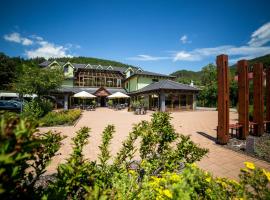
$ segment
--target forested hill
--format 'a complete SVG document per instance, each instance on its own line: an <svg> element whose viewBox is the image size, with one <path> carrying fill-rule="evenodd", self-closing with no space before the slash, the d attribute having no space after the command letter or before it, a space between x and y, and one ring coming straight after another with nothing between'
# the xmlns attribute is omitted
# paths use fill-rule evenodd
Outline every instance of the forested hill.
<svg viewBox="0 0 270 200"><path fill-rule="evenodd" d="M126 68L131 67L136 67L131 65L130 65L115 61L103 59L88 57L64 57L60 58L52 58L48 60L55 60L61 62L68 62L68 61L72 63L89 64L98 65L109 66L124 67Z"/></svg>
<svg viewBox="0 0 270 200"><path fill-rule="evenodd" d="M269 67L270 65L270 54L265 55L260 57L257 57L253 59L249 60L248 61L249 66L251 66L258 62L262 62L264 65L264 67ZM236 64L235 64L231 66L232 70L233 68L236 69Z"/></svg>
<svg viewBox="0 0 270 200"><path fill-rule="evenodd" d="M187 83L188 84L192 80L196 83L200 82L201 78L201 76L202 72L200 71L196 72L188 70L179 70L175 72L170 75L175 76L176 76L177 80L183 83Z"/></svg>
<svg viewBox="0 0 270 200"><path fill-rule="evenodd" d="M194 83L199 85L201 83L202 73L203 73L202 70L197 72L192 71L188 70L179 70L171 74L177 77L177 81L188 84L192 81L190 80L194 81ZM268 54L266 55L249 60L248 59L249 66L251 66L255 63L258 62L262 62L264 65L264 67L269 67L270 65L270 54ZM234 75L236 71L236 64L235 64L230 67L230 71L232 75Z"/></svg>

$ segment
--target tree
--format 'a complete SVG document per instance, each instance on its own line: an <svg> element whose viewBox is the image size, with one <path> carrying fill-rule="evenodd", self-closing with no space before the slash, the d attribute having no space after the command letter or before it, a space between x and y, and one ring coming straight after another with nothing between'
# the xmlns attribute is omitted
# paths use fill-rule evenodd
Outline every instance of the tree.
<svg viewBox="0 0 270 200"><path fill-rule="evenodd" d="M206 65L206 66L202 68L202 84L206 86L209 85L218 83L217 82L217 71L216 66L212 64L210 64Z"/></svg>
<svg viewBox="0 0 270 200"><path fill-rule="evenodd" d="M208 64L208 65L202 68L202 82L203 86L201 91L198 97L199 103L203 106L211 107L215 107L217 104L217 71L216 66L212 64Z"/></svg>
<svg viewBox="0 0 270 200"><path fill-rule="evenodd" d="M11 89L11 84L16 77L20 70L22 61L20 58L11 58L2 53L0 53L0 90L6 90Z"/></svg>
<svg viewBox="0 0 270 200"><path fill-rule="evenodd" d="M60 69L41 69L35 66L31 66L23 64L23 69L21 74L17 79L14 85L16 90L19 94L35 94L41 97L45 95L48 95L50 91L56 89L61 86L62 83L64 79L64 74L62 70Z"/></svg>

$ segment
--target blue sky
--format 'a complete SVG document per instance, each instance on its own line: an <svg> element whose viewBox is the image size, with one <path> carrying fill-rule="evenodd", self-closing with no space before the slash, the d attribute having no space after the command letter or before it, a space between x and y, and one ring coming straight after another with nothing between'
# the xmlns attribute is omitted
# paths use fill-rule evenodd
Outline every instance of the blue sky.
<svg viewBox="0 0 270 200"><path fill-rule="evenodd" d="M244 58L248 59L270 53L270 1L259 0L255 1L214 1L198 1L148 0L142 1L138 0L92 1L29 0L5 0L1 1L0 50L10 56L34 57L38 56L49 57L74 56L87 56L114 60L142 67L143 69L168 74L179 69L200 70L204 65L215 62L215 56L222 53L228 54L232 65L236 60Z"/></svg>

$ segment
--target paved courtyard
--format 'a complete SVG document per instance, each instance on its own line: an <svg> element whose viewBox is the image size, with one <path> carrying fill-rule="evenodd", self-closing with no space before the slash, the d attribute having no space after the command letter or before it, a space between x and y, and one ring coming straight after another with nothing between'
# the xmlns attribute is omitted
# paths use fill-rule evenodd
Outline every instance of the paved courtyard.
<svg viewBox="0 0 270 200"><path fill-rule="evenodd" d="M178 112L172 113L172 122L177 132L186 135L191 135L192 140L201 146L209 149L209 154L201 160L198 164L201 168L210 172L217 176L232 178L237 179L240 169L244 167L243 162L247 161L254 162L256 165L270 170L270 164L266 162L238 153L215 144L213 139L216 137L217 111L188 111L184 112ZM91 128L90 138L88 143L84 150L84 154L87 159L96 160L98 156L99 151L98 147L101 141L101 134L106 125L111 124L115 124L116 131L110 147L112 155L115 155L121 146L122 141L126 138L128 134L132 129L132 125L141 121L142 120L150 120L152 112L149 112L145 115L135 115L131 112L123 111L116 111L105 108L99 108L95 111L84 111L81 118L80 118L75 126L41 128L40 131L53 130L58 131L67 136L59 152L60 154L54 157L53 161L48 167L48 173L52 173L56 172L57 165L64 162L71 152L72 150L71 139L81 127L86 126ZM237 113L231 111L230 117L233 124L237 118Z"/></svg>

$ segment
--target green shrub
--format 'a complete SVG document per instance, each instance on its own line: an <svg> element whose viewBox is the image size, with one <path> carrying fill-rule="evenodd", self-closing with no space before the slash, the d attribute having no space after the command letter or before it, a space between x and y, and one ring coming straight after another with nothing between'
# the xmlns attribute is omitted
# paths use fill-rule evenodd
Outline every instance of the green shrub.
<svg viewBox="0 0 270 200"><path fill-rule="evenodd" d="M86 193L86 189L92 185L93 185L93 178L90 177L94 168L95 163L86 162L82 153L84 145L86 145L88 142L89 133L90 129L86 127L82 127L76 134L75 138L72 138L73 144L73 151L65 164L60 164L58 167L56 181L52 183L46 191L43 199L82 199L83 195Z"/></svg>
<svg viewBox="0 0 270 200"><path fill-rule="evenodd" d="M99 147L100 151L98 162L86 160L83 155L83 150L88 141L90 128L85 127L81 128L72 139L73 145L73 150L66 162L58 166L56 177L47 188L33 188L34 184L41 174L45 172L45 167L51 158L59 148L61 138L59 134L48 133L39 137L40 134L36 134L36 129L32 127L31 123L11 117L1 122L0 165L0 199L7 199L132 199L239 199L270 199L270 193L269 187L270 181L270 172L256 167L253 163L245 162L246 168L242 169L239 182L224 178L216 178L199 168L193 163L199 160L207 153L206 149L201 148L192 142L189 137L177 134L170 123L170 115L166 113L155 113L150 122L143 121L134 126L128 137L123 143L122 147L114 159L110 156L109 146L115 131L114 125L108 125L102 133L102 141ZM140 140L140 158L135 160L134 155L137 149L135 145L136 140ZM33 173L28 171L30 166L34 169Z"/></svg>
<svg viewBox="0 0 270 200"><path fill-rule="evenodd" d="M65 124L72 125L76 119L77 120L80 116L81 114L81 110L79 109L73 109L75 110L71 110L55 112L54 111L50 112L42 118L41 117L40 122L41 126L48 126L63 125Z"/></svg>
<svg viewBox="0 0 270 200"><path fill-rule="evenodd" d="M45 115L51 111L52 111L53 107L53 105L49 100L45 99L36 98L31 101L26 103L26 104L23 109L22 116L31 118L36 119L43 117Z"/></svg>
<svg viewBox="0 0 270 200"><path fill-rule="evenodd" d="M113 106L113 100L110 99L108 102L108 106L111 107Z"/></svg>
<svg viewBox="0 0 270 200"><path fill-rule="evenodd" d="M37 199L41 198L42 194L41 188L34 188L34 185L41 175L45 173L45 169L51 159L60 148L60 141L64 138L58 133L47 132L40 134L36 128L38 123L24 119L20 119L16 116L8 115L4 115L1 117L0 130L0 199Z"/></svg>

